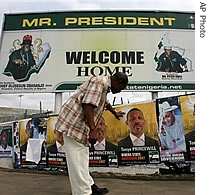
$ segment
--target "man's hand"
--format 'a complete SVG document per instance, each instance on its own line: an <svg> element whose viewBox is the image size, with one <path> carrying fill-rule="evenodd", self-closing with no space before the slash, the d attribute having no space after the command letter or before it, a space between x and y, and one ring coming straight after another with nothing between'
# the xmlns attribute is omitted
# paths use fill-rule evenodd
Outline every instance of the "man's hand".
<svg viewBox="0 0 210 195"><path fill-rule="evenodd" d="M115 112L114 115L116 119L120 120L120 118L124 116L125 112L119 111L117 112Z"/></svg>
<svg viewBox="0 0 210 195"><path fill-rule="evenodd" d="M20 59L14 59L13 62L14 63L17 65L19 65L23 64L23 61Z"/></svg>
<svg viewBox="0 0 210 195"><path fill-rule="evenodd" d="M55 129L54 132L57 133L58 138L59 137L63 136L63 133Z"/></svg>
<svg viewBox="0 0 210 195"><path fill-rule="evenodd" d="M97 139L97 133L95 132L97 132L96 128L92 128L91 130L90 128L89 137L89 142L91 145L92 146L96 143Z"/></svg>

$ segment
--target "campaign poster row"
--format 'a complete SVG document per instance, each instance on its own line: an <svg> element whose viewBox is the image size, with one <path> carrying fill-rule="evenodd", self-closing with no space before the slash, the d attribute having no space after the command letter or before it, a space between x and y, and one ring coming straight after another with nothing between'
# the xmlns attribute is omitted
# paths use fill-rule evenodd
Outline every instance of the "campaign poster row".
<svg viewBox="0 0 210 195"><path fill-rule="evenodd" d="M98 139L95 145L91 146L89 150L89 165L93 167L112 167L151 164L159 164L167 161L177 163L182 163L189 162L194 164L195 160L195 93L189 95L177 96L158 99L154 101L116 106L115 109L125 113L124 117L118 120L109 112L105 110L96 127L98 135ZM9 124L1 124L0 129L1 142L0 151L0 158L14 158L14 164L16 167L39 166L43 167L66 168L65 147L62 135L58 134L55 130L55 124L58 116L50 116L45 118L33 118L20 120Z"/></svg>

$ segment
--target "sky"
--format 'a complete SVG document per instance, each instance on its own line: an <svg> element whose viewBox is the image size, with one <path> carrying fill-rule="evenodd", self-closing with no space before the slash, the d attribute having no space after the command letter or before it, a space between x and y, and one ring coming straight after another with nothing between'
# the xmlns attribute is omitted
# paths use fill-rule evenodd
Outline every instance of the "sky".
<svg viewBox="0 0 210 195"><path fill-rule="evenodd" d="M4 13L18 13L37 12L58 11L91 10L158 10L162 11L166 10L177 11L195 11L195 1L193 0L184 1L182 0L171 1L167 0L131 0L127 1L117 0L94 0L53 0L49 1L45 0L41 1L27 0L28 1L23 0L20 4L19 1L8 0L6 1L1 1L0 10L0 26L4 25L3 24ZM40 109L40 105L43 110L54 110L54 104L55 98L54 93L43 93L39 94L35 93L31 94L28 93L24 94L0 94L0 107L11 107L31 109ZM149 92L123 92L119 94L114 96L110 94L108 97L111 103L120 104L123 97L123 103L128 103L144 101L151 100L152 98ZM63 103L71 94L70 93L63 93L62 98ZM160 94L159 92L159 97L164 96L164 93ZM174 91L173 93L169 93L169 95L174 95Z"/></svg>

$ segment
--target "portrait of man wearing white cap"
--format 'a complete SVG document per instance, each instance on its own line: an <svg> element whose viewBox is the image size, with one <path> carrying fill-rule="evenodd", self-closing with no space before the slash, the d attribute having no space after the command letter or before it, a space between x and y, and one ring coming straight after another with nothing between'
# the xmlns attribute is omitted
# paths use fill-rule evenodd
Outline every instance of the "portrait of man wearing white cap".
<svg viewBox="0 0 210 195"><path fill-rule="evenodd" d="M157 71L166 72L178 72L176 73L188 72L187 62L177 51L173 50L172 51L172 46L168 45L165 45L164 48L164 52L160 55L159 60L159 65L157 69L156 69Z"/></svg>
<svg viewBox="0 0 210 195"><path fill-rule="evenodd" d="M184 134L184 130L182 120L182 116L177 114L175 114L175 110L180 108L176 105L170 105L168 101L165 101L160 104L159 103L160 123L160 128L159 135L161 146L161 154L170 154L186 152L186 147Z"/></svg>

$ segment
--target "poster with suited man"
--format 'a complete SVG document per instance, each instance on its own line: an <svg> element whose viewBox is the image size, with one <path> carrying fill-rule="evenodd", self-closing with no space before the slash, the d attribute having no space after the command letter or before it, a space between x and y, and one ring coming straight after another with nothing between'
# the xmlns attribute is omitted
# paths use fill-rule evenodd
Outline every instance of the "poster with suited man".
<svg viewBox="0 0 210 195"><path fill-rule="evenodd" d="M125 114L121 121L112 121L111 117L107 120L107 124L111 130L110 134L113 136L107 136L112 142L116 143L117 149L118 161L119 165L127 165L142 164L159 163L159 142L157 132L156 107L155 102L147 102L139 104L132 104L120 106L117 106L116 109L124 112ZM108 117L105 112L105 118Z"/></svg>
<svg viewBox="0 0 210 195"><path fill-rule="evenodd" d="M50 116L47 121L47 137L46 141L47 145L47 162L49 167L54 168L59 168L66 169L66 163L65 148L64 144L63 135L55 131L55 124L57 120L57 116Z"/></svg>
<svg viewBox="0 0 210 195"><path fill-rule="evenodd" d="M117 146L106 139L106 131L108 127L107 126L103 117L101 117L98 122L96 126L97 134L97 140L95 144L90 147L89 152L89 165L92 166L118 166L117 155L116 151L117 147Z"/></svg>

